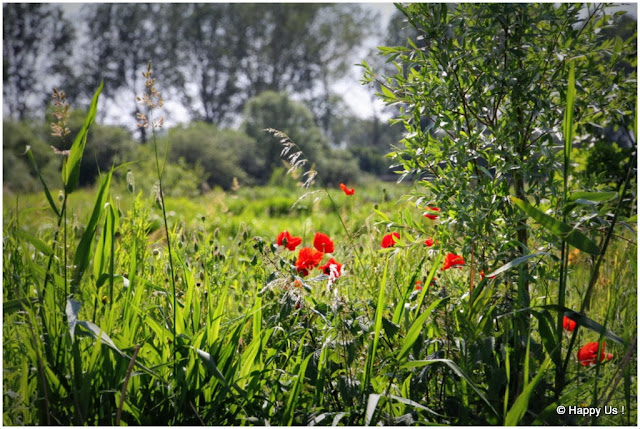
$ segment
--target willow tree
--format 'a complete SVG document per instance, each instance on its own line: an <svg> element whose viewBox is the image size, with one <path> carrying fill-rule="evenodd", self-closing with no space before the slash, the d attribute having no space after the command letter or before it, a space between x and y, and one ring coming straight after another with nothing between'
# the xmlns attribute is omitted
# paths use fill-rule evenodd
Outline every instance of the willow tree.
<svg viewBox="0 0 640 429"><path fill-rule="evenodd" d="M402 46L381 47L380 51L396 68L390 75L378 74L365 62L365 82L374 83L380 88L379 95L387 104L398 106L400 114L391 121L405 126L406 134L399 147L391 155L403 169L401 179L416 178L416 190L412 195L418 205L437 204L443 212L438 229L439 238L447 250L465 253L471 269L471 289L474 271L491 271L517 258L534 254L539 249L552 254L563 243L543 228L532 228L527 216L512 203L511 196L538 206L557 218L562 218L563 198L567 183L563 182L564 113L567 108L570 67L574 68L576 94L574 102L571 145L588 144L598 138L594 130L614 126L632 131L635 110L636 72L626 75L618 71L620 63L636 65L636 35L624 40L601 31L615 25L616 14L611 16L603 4L416 4L398 6L411 30L419 34ZM528 265L522 262L499 279L507 285L500 302L504 312L531 308L531 292L546 292L538 288L559 275L545 264ZM511 378L511 393L520 392L527 381L523 375L524 349L531 328L528 314L520 313L507 321L513 324L497 342L508 341L513 348L512 366L520 375ZM579 229L592 240L598 239L599 230L590 227L591 218L580 222ZM562 324L551 351L557 368L561 365L558 349L562 346ZM557 397L564 388L560 370L555 387Z"/></svg>

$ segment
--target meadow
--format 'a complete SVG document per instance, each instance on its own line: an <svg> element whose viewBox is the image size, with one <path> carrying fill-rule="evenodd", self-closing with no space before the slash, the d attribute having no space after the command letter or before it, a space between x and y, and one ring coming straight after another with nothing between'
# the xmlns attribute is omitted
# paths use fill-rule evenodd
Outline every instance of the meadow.
<svg viewBox="0 0 640 429"><path fill-rule="evenodd" d="M193 424L237 425L500 424L527 423L631 425L636 420L635 364L626 353L635 334L636 302L635 234L622 230L606 256L591 303L590 319L606 325L607 347L614 359L588 367L569 355L568 387L559 399L545 393L553 373L544 357L555 316L548 284L536 285L530 309L520 308L500 274L489 280L475 271L476 290L469 290L472 265L443 270L444 253L437 241L428 247L423 241L435 235L435 220L405 197L411 186L373 181L357 186L352 196L339 189L305 188L289 177L279 187L241 188L233 192L215 191L196 199L165 198L168 240L154 189L136 190L134 172L112 183L109 198L101 199L100 188L74 192L65 230L57 228L57 218L41 194L4 196L3 362L4 366L4 424L89 424L116 425ZM330 256L341 264L339 278L314 269L304 278L294 265L301 247L312 247L316 231L329 235L335 247ZM570 254L567 307L576 308L589 280L591 259L580 251ZM616 408L618 413L594 417L556 414L557 405L595 404ZM88 253L86 271L73 296L67 301L83 236L95 227ZM509 345L509 321L522 311L530 312L530 336L525 343ZM525 385L515 384L517 369L509 367L510 355L524 351L542 364L525 364ZM302 239L294 252L277 243L277 236L285 230ZM599 334L581 328L576 344L599 340ZM402 235L393 247L381 248L383 237L395 231ZM93 222L94 205L106 207L99 223Z"/></svg>
<svg viewBox="0 0 640 429"><path fill-rule="evenodd" d="M62 190L44 180L30 146L24 154L43 188L41 194L3 192L3 423L9 425L401 425L578 425L637 426L637 187L635 70L625 76L613 67L626 64L635 69L634 37L598 38L610 20L603 5L580 6L565 4L462 4L454 6L419 3L398 7L420 36L402 46L379 48L397 72L383 76L363 60L363 82L377 87L380 100L399 109L390 122L404 128L403 138L388 153L399 182L384 182L364 177L344 183L316 170L319 164L284 132L267 128L269 156L280 159L269 186L246 186L233 179L231 186L188 197L166 188L167 145L158 145L163 100L148 62L139 126L147 132L150 160L131 159L102 171L94 188L79 187L83 156L103 85L96 90L81 128L68 150L60 150ZM620 177L586 169L581 156L601 128L624 129L632 147L615 163ZM53 135L65 139L69 108L55 92Z"/></svg>

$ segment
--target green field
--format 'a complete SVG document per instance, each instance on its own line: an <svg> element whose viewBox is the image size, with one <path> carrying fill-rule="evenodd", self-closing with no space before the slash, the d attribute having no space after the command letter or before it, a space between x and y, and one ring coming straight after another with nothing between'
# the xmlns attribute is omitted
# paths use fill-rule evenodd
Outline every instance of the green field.
<svg viewBox="0 0 640 429"><path fill-rule="evenodd" d="M516 414L524 396L535 395L520 412L527 423L590 424L590 418L556 414L556 405L589 404L594 400L620 411L597 418L595 424L626 425L636 421L635 356L630 363L624 355L635 335L636 299L635 235L622 230L608 253L592 298L589 319L604 325L622 344L607 339L606 352L614 354L613 361L586 368L570 355L567 372L568 386L558 400L545 390L554 373L546 359L545 331L553 325L557 312L541 306L554 303L552 283L534 284L531 294L530 338L512 342L510 324L520 322L512 286L502 274L484 282L469 261L461 268L442 271L442 247L423 244L437 223L422 216L423 210L401 198L410 188L392 183L373 182L357 187L354 196L345 196L340 189L285 187L241 188L236 193L212 192L196 199L166 198L166 208L172 256L171 265L161 212L150 189L129 193L124 183L114 182L111 192L115 229L106 224L108 209L97 225L87 258L88 266L72 299L78 307L70 310L65 298L72 285L76 250L87 227L97 190L83 190L71 195L65 241L61 232L54 243L57 219L42 195L4 195L4 347L4 424L218 424L434 424L504 424ZM342 264L342 275L332 284L318 269L301 278L293 266L298 249L310 246L317 231L328 234L336 245L332 256ZM575 251L571 256L566 306L576 309L589 281L589 257ZM284 230L303 239L295 253L275 245L276 236ZM402 234L397 246L381 250L381 239L392 230ZM576 345L598 340L599 335L587 328L579 328ZM513 357L525 352L528 357L521 369ZM430 287L417 289L421 285L434 275L437 279ZM469 293L472 274L477 285L471 301ZM52 275L45 284L46 267Z"/></svg>
<svg viewBox="0 0 640 429"><path fill-rule="evenodd" d="M391 117L383 127L380 116L360 120L347 113L342 95L329 90L342 64L354 64L319 48L334 48L343 36L349 52L363 35L351 31L356 24L374 26L353 8L86 8L96 16L86 26L114 20L116 12L128 22L133 9L150 21L138 21L161 48L175 47L186 55L165 60L149 60L143 69L137 51L123 42L112 48L111 31L85 35L97 39L77 78L98 77L114 68L138 76L129 89L144 91L136 98L137 143L124 128L96 124L99 106L118 105L124 112L127 101L116 98L126 80L112 75L97 85L86 113L72 110L64 92L55 90L44 120L27 117L26 101L35 96L12 64L14 120L3 120L3 425L637 426L637 22L604 4L398 3L388 46L377 48L383 58L358 59L360 82L371 87ZM53 8L5 6L13 62L26 49L25 26L40 29L36 23ZM190 122L165 129L163 80L167 95L194 102L221 104ZM180 77L184 71L216 72L188 78L201 80L201 101L182 90L197 88ZM114 49L137 53L131 60L101 63ZM174 45L172 25L194 38ZM264 44L243 42L262 39L262 29L280 32ZM83 68L94 61L95 76Z"/></svg>

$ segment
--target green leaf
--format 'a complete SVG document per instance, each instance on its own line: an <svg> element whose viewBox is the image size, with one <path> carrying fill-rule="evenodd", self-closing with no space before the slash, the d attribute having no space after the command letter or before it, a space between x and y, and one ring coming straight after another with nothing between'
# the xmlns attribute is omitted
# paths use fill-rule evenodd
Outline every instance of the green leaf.
<svg viewBox="0 0 640 429"><path fill-rule="evenodd" d="M397 359L400 361L404 359L413 345L417 339L427 319L431 314L436 307L444 301L448 299L448 297L445 297L433 302L414 322L409 329L406 336L402 347L397 355Z"/></svg>
<svg viewBox="0 0 640 429"><path fill-rule="evenodd" d="M81 302L72 299L68 299L66 304L65 313L67 317L70 335L72 342L74 341L75 328L78 323L78 314L80 310L81 306Z"/></svg>
<svg viewBox="0 0 640 429"><path fill-rule="evenodd" d="M365 418L365 426L369 426L369 424L370 424L376 409L379 400L381 396L382 395L371 393L368 398L366 411Z"/></svg>
<svg viewBox="0 0 640 429"><path fill-rule="evenodd" d="M39 239L35 237L20 229L16 229L13 233L17 236L24 239L34 246L37 250L44 254L44 255L49 256L53 255L53 250L47 245Z"/></svg>
<svg viewBox="0 0 640 429"><path fill-rule="evenodd" d="M404 404L407 405L426 411L439 417L446 417L446 416L439 414L433 410L418 403L409 399L408 399L394 395L389 395L388 397Z"/></svg>
<svg viewBox="0 0 640 429"><path fill-rule="evenodd" d="M511 201L519 208L553 234L580 250L593 255L598 255L601 251L594 242L579 231L562 222L555 219L518 198L511 196Z"/></svg>
<svg viewBox="0 0 640 429"><path fill-rule="evenodd" d="M554 359L554 363L557 367L563 363L557 360L558 355L556 350L557 344L553 331L554 321L550 313L546 311L541 312L533 311L530 313L538 319L538 328L542 343L548 355Z"/></svg>
<svg viewBox="0 0 640 429"><path fill-rule="evenodd" d="M617 197L619 195L616 192L611 191L607 192L574 192L567 198L567 202L563 208L563 214L567 214L571 212L578 204L586 204L595 205L601 202L610 200Z"/></svg>
<svg viewBox="0 0 640 429"><path fill-rule="evenodd" d="M105 204L110 184L112 174L110 171L103 179L100 186L92 214L81 239L77 247L73 262L75 269L71 281L73 293L77 292L81 278L89 265L91 245L92 245L99 220Z"/></svg>
<svg viewBox="0 0 640 429"><path fill-rule="evenodd" d="M38 298L33 298L29 299L23 298L15 299L3 302L3 314L6 315L22 309L25 305L29 306L34 304L38 302Z"/></svg>
<svg viewBox="0 0 640 429"><path fill-rule="evenodd" d="M31 162L41 183L42 183L45 195L50 205L56 216L60 217L60 212L57 207L51 195L46 183L41 175L34 158L31 149L32 148L27 144L25 153Z"/></svg>
<svg viewBox="0 0 640 429"><path fill-rule="evenodd" d="M89 321L77 321L77 326L82 328L91 336L96 339L98 339L112 349L122 356L127 357L115 344L111 339L100 327L93 323Z"/></svg>
<svg viewBox="0 0 640 429"><path fill-rule="evenodd" d="M535 388L544 376L547 369L551 362L551 358L547 357L539 369L536 376L525 386L522 392L518 397L509 411L505 419L505 426L513 426L517 425L528 409L528 405Z"/></svg>
<svg viewBox="0 0 640 429"><path fill-rule="evenodd" d="M602 192L582 192L573 192L569 195L568 200L574 202L580 200L585 200L597 202L607 201L616 198L618 195L618 193L614 191Z"/></svg>
<svg viewBox="0 0 640 429"><path fill-rule="evenodd" d="M99 97L105 82L101 82L92 99L84 124L76 137L70 149L69 155L65 165L62 171L62 178L68 195L75 190L77 186L80 172L80 166L86 144L87 137L89 129L95 118L97 111L97 105Z"/></svg>
<svg viewBox="0 0 640 429"><path fill-rule="evenodd" d="M417 368L432 364L444 363L452 369L455 373L466 381L472 388L481 399L486 403L489 408L495 415L499 417L498 413L493 407L484 394L472 381L464 371L452 361L448 359L432 359L428 360L421 360L411 361L404 364L399 367L404 369L413 368Z"/></svg>
<svg viewBox="0 0 640 429"><path fill-rule="evenodd" d="M539 256L546 255L550 254L547 252L538 252L535 253L516 258L491 273L487 274L485 277L489 278L495 276L504 272L532 258Z"/></svg>
<svg viewBox="0 0 640 429"><path fill-rule="evenodd" d="M627 344L625 340L604 327L604 326L585 316L566 307L552 304L553 305L546 305L541 307L544 308L556 311L561 312L566 316L574 321L579 325L591 330L613 341L626 346Z"/></svg>

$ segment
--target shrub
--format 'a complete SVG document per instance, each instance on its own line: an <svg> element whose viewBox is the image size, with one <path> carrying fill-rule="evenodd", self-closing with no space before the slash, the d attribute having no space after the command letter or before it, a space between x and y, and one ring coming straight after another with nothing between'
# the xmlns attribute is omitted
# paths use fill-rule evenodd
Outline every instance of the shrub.
<svg viewBox="0 0 640 429"><path fill-rule="evenodd" d="M41 185L33 168L25 155L26 146L30 146L39 169L48 185L60 188L62 184L60 174L61 158L55 155L53 151L47 143L34 128L31 123L24 121L3 121L3 187L15 192L31 192L41 189Z"/></svg>
<svg viewBox="0 0 640 429"><path fill-rule="evenodd" d="M219 186L226 190L231 189L234 176L241 184L250 182L249 178L243 169L242 158L252 154L253 140L242 132L231 130L220 130L214 125L203 123L192 123L192 124L175 128L171 133L170 138L169 160L175 162L182 159L186 166L193 168L199 166L204 172L203 180L211 188ZM163 145L167 143L167 139L162 138L159 144Z"/></svg>

